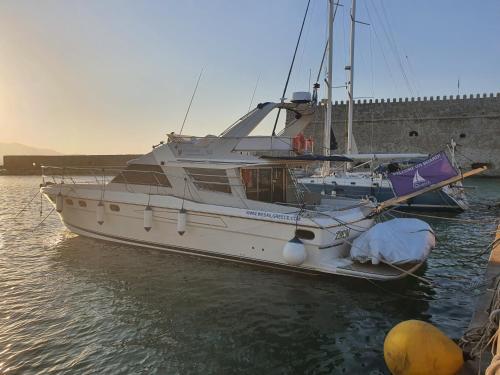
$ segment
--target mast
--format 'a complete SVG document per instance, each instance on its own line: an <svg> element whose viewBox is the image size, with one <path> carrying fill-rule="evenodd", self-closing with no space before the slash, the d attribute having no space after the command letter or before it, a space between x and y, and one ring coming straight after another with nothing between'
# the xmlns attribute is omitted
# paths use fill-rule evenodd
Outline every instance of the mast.
<svg viewBox="0 0 500 375"><path fill-rule="evenodd" d="M327 103L325 116L324 133L324 155L329 157L331 152L330 147L331 126L332 114L332 87L333 83L332 78L333 54L333 30L334 8L334 0L329 0L328 34L328 54L327 77ZM325 175L329 174L330 170L330 161L325 161L323 168L323 174Z"/></svg>
<svg viewBox="0 0 500 375"><path fill-rule="evenodd" d="M352 0L351 17L350 40L350 65L346 66L346 70L349 70L348 95L348 115L347 134L347 138L346 155L352 155L353 139L352 129L353 121L353 109L354 105L353 94L354 64L354 53L355 31L355 20L356 0Z"/></svg>

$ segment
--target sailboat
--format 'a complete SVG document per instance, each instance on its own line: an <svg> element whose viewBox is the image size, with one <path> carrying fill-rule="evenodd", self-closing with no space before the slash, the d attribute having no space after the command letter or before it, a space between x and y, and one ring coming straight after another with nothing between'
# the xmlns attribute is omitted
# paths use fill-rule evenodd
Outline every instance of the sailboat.
<svg viewBox="0 0 500 375"><path fill-rule="evenodd" d="M399 169L401 163L414 163L427 158L430 154L414 153L358 153L358 151L353 133L353 117L354 99L353 95L354 77L354 53L356 0L352 0L351 15L350 46L350 64L345 68L349 71L348 94L348 114L346 156L364 166L368 165L372 167L379 162L379 168L373 168L369 171L363 171L348 162L342 169L324 171L324 168L320 174L299 178L299 182L305 186L308 191L331 195L342 196L354 198L372 197L378 201L384 201L395 197L391 183L387 177L387 166ZM461 181L457 183L420 195L401 203L399 208L405 210L434 211L453 211L460 212L468 209L469 205ZM330 150L326 146L326 142L330 143L331 119L325 119L325 150ZM454 156L455 145L452 139L450 151L454 163L456 163ZM328 109L326 113L332 113Z"/></svg>

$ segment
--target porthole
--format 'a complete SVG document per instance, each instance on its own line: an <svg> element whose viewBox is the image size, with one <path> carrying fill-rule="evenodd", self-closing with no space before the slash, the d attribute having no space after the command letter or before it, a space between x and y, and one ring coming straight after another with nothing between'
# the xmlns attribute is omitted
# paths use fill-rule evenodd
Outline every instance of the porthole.
<svg viewBox="0 0 500 375"><path fill-rule="evenodd" d="M85 201L81 200L79 200L78 203L80 207L87 207L87 205Z"/></svg>
<svg viewBox="0 0 500 375"><path fill-rule="evenodd" d="M68 198L66 198L65 201L65 203L69 205L73 205L73 200Z"/></svg>
<svg viewBox="0 0 500 375"><path fill-rule="evenodd" d="M351 185L356 185L356 182L350 182Z"/></svg>
<svg viewBox="0 0 500 375"><path fill-rule="evenodd" d="M410 131L409 134L410 137L414 137L413 136L417 137L419 135L417 131Z"/></svg>
<svg viewBox="0 0 500 375"><path fill-rule="evenodd" d="M110 204L109 208L110 208L111 211L118 212L120 211L120 207L118 205L114 204Z"/></svg>
<svg viewBox="0 0 500 375"><path fill-rule="evenodd" d="M462 133L458 136L461 138L465 138L466 136L466 134L464 133Z"/></svg>
<svg viewBox="0 0 500 375"><path fill-rule="evenodd" d="M308 230L298 229L295 232L295 236L301 239L312 240L316 237L315 236L314 232Z"/></svg>

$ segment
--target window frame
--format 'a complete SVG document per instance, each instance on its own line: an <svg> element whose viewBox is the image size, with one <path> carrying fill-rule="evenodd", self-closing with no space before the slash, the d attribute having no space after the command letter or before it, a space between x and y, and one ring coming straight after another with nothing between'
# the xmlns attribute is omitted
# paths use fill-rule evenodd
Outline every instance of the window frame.
<svg viewBox="0 0 500 375"><path fill-rule="evenodd" d="M232 194L232 190L228 175L226 169L209 168L189 167L184 167L185 172L190 178L195 187L199 190L219 193Z"/></svg>
<svg viewBox="0 0 500 375"><path fill-rule="evenodd" d="M111 183L119 183L135 185L140 185L173 188L166 174L161 166L153 164L130 164L111 180Z"/></svg>

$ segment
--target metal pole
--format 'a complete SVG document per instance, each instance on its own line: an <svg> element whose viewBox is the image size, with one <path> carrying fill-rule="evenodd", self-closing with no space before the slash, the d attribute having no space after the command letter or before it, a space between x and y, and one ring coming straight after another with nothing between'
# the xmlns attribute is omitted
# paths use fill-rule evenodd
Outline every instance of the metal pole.
<svg viewBox="0 0 500 375"><path fill-rule="evenodd" d="M346 155L352 155L353 136L352 132L353 118L353 109L354 105L353 94L354 64L354 54L355 32L355 20L356 0L352 0L351 18L350 41L350 65L345 69L349 70L348 95L348 113L347 136L347 140Z"/></svg>
<svg viewBox="0 0 500 375"><path fill-rule="evenodd" d="M327 86L327 103L325 116L324 137L324 156L330 156L330 141L332 117L332 87L333 83L332 78L333 54L333 29L334 7L334 0L329 0L329 4L328 47ZM325 175L329 174L330 170L330 161L325 161L323 168L323 174Z"/></svg>

